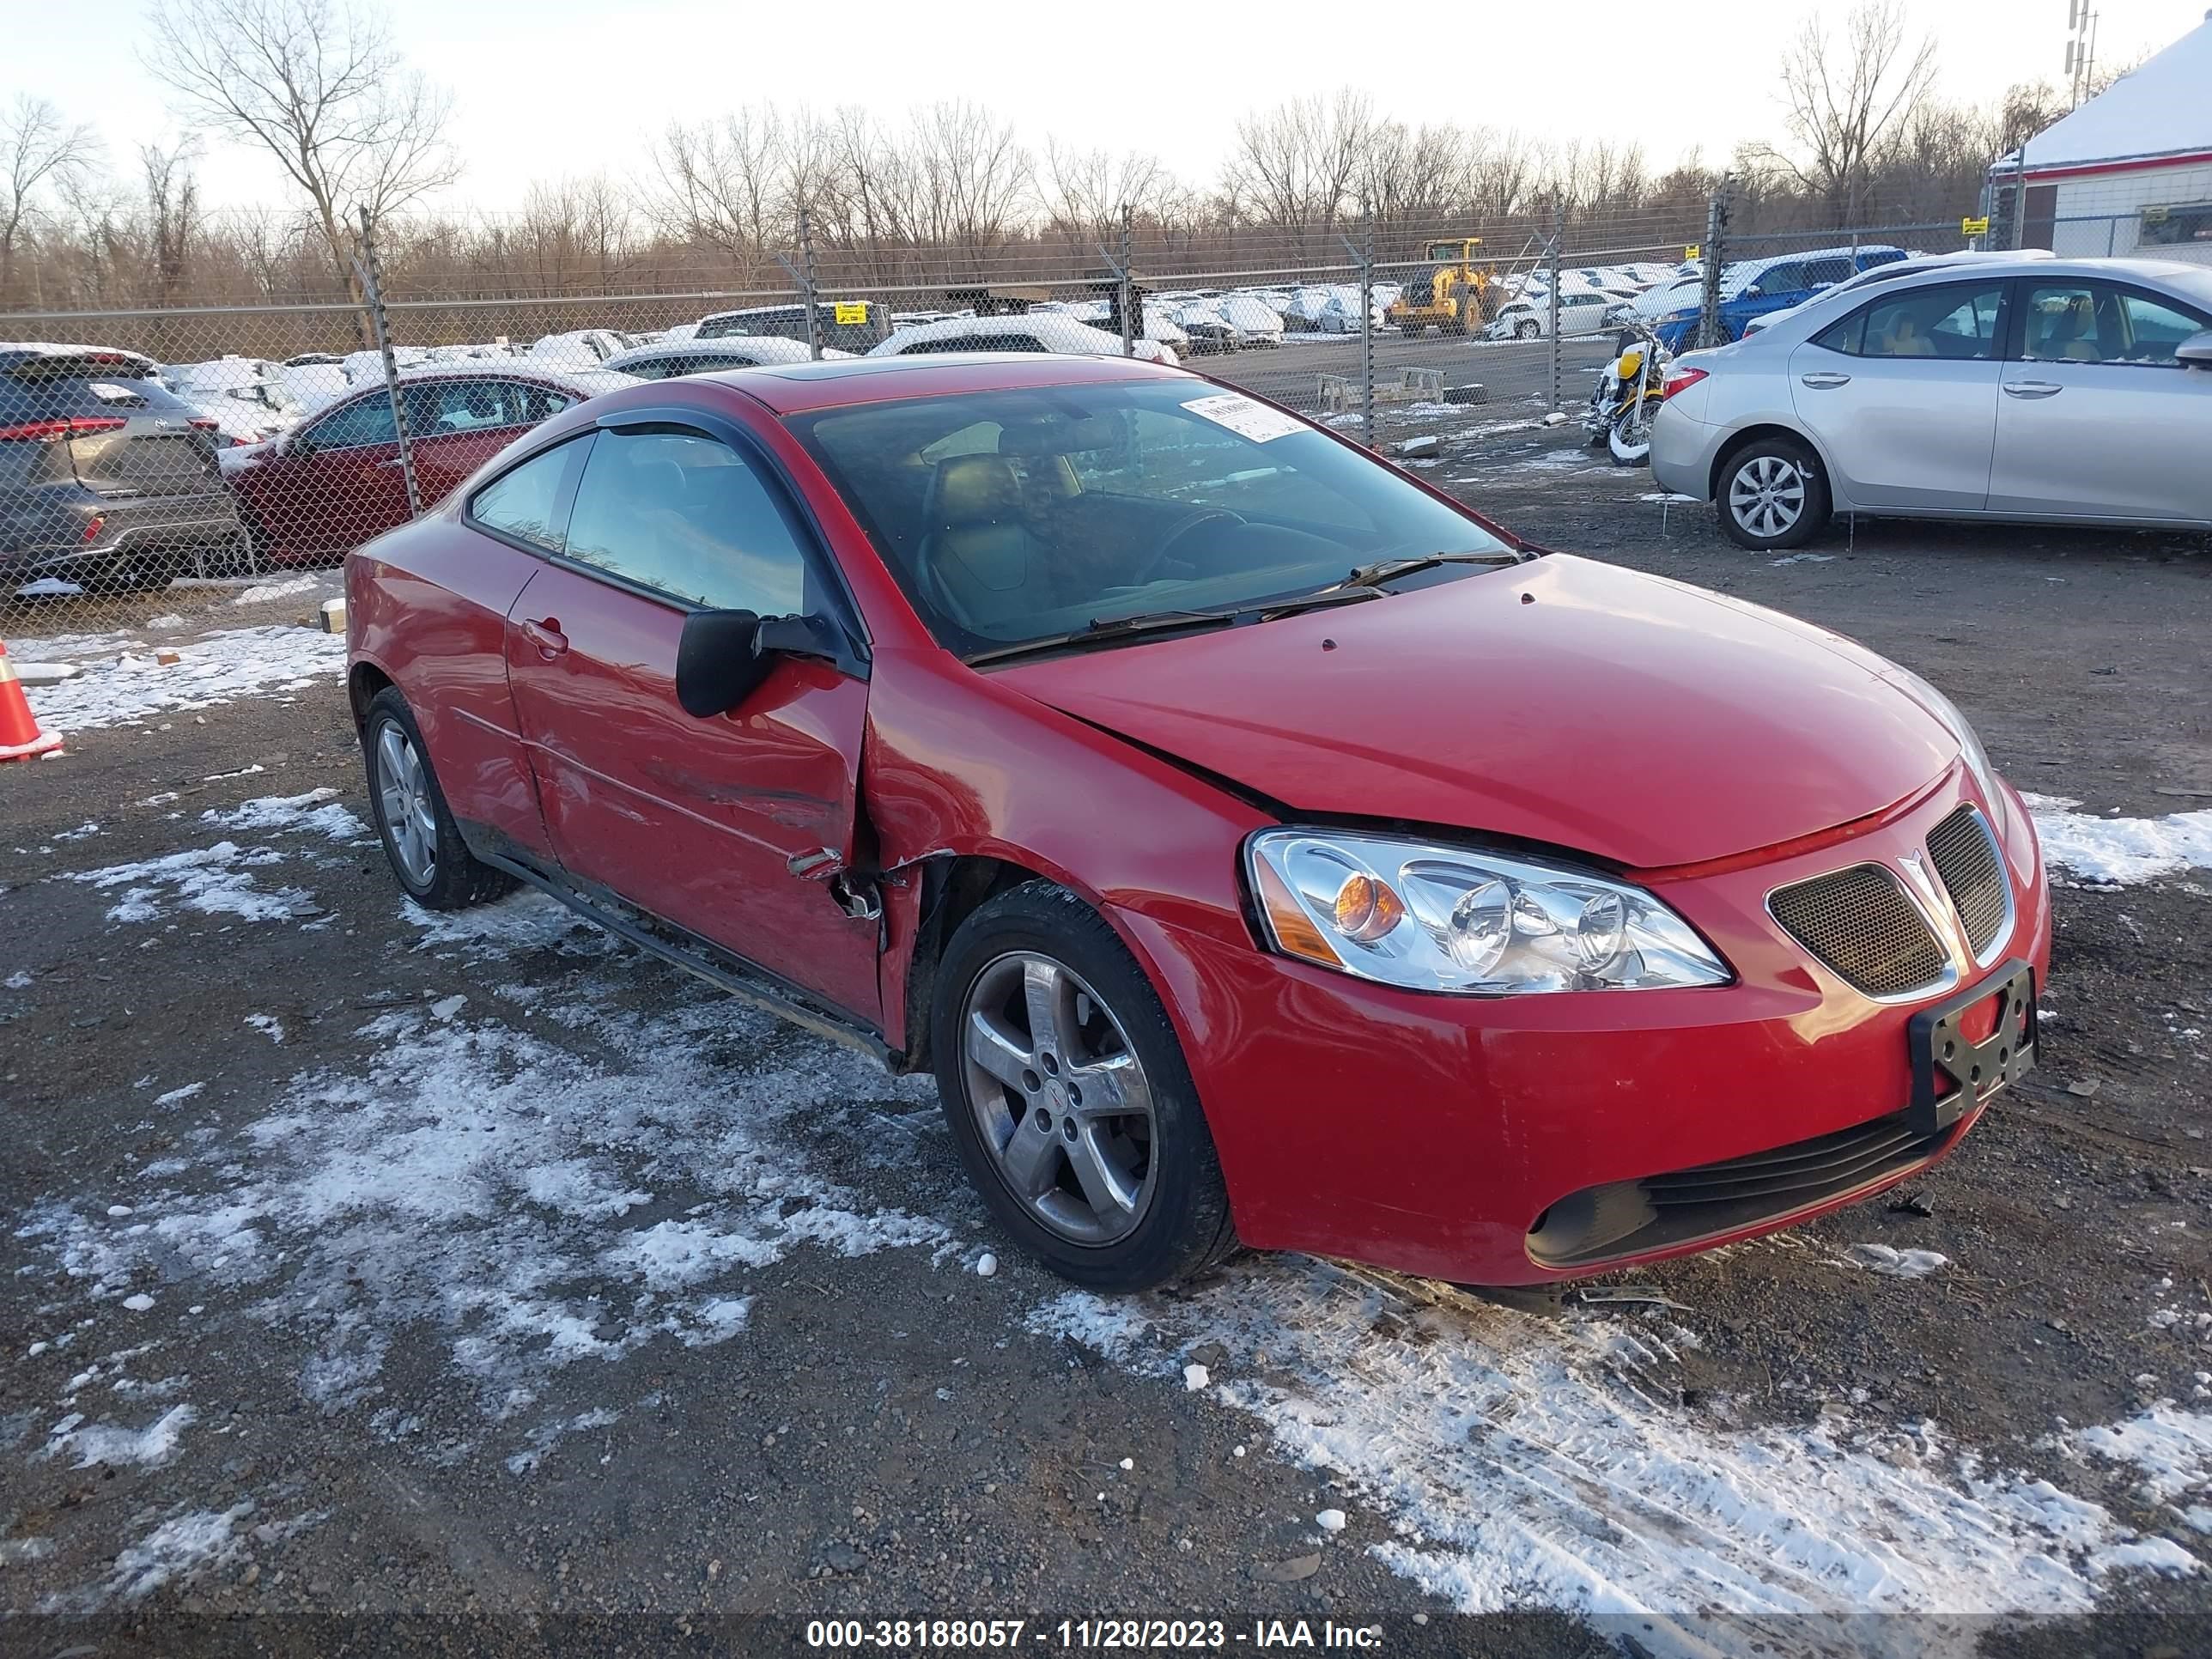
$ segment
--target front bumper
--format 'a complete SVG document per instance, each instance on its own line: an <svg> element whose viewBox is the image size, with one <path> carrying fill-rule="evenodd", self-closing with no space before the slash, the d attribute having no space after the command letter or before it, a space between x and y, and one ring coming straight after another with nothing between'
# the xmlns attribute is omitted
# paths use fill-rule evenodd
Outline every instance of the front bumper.
<svg viewBox="0 0 2212 1659"><path fill-rule="evenodd" d="M1739 975L1732 985L1703 989L1470 999L1397 991L1125 913L1117 917L1154 968L1177 1019L1246 1243L1358 1259L1414 1273L1496 1285L1546 1282L1684 1253L1796 1223L1905 1178L1948 1154L1981 1113L1972 1109L1930 1136L1894 1133L1914 1097L1910 1022L1944 993L1903 1004L1871 1001L1816 963L1767 916L1765 896L1775 887L1869 860L1893 863L1924 845L1929 830L1966 797L1959 771L1876 828L1760 865L1637 875L1714 941ZM1686 1231L1616 1233L1620 1249L1559 1249L1556 1209L1593 1190L1674 1180L1781 1151L1832 1163L1838 1179L1753 1192L1751 1206L1708 1212ZM2025 810L2010 793L1986 806L2001 839L2015 913L2002 957L2030 963L2039 985L2049 965L2051 918L2040 857ZM1968 975L1994 985L2002 966Z"/></svg>

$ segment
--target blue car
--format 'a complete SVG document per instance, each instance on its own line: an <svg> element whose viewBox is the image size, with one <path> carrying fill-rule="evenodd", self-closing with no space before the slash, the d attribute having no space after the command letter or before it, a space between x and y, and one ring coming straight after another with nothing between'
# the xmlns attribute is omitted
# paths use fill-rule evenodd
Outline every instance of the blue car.
<svg viewBox="0 0 2212 1659"><path fill-rule="evenodd" d="M1796 305L1865 270L1905 258L1905 250L1890 246L1863 245L1856 248L1844 247L1800 252L1729 263L1723 270L1721 319L1728 341L1741 338L1747 323L1754 317ZM1663 313L1655 324L1656 334L1669 351L1680 352L1693 344L1699 313L1698 291L1692 289L1689 303Z"/></svg>

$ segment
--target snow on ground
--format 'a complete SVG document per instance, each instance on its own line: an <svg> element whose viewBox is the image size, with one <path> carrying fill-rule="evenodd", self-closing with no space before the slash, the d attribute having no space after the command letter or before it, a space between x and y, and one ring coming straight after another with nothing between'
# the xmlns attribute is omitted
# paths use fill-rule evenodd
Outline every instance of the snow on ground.
<svg viewBox="0 0 2212 1659"><path fill-rule="evenodd" d="M665 994L659 968L538 895L439 916L402 907L420 933L388 1002L358 1014L359 1057L302 1068L264 1097L172 1088L156 1103L179 1113L175 1147L117 1191L49 1197L15 1219L12 1243L26 1266L73 1284L38 1340L65 1343L85 1313L134 1320L148 1340L218 1299L284 1333L302 1397L414 1456L446 1463L482 1443L518 1479L530 1478L562 1439L608 1425L640 1404L623 1391L583 1411L538 1404L555 1372L623 1382L608 1365L663 1340L703 1347L746 1340L766 1268L809 1243L854 1256L909 1247L957 1261L955 1200L939 1216L883 1206L810 1150L856 1100L930 1098L927 1079L886 1080L871 1061L789 1032L733 1000ZM1747 1427L1678 1403L1675 1352L1695 1340L1662 1306L1538 1320L1416 1282L1290 1257L1253 1259L1188 1297L1106 1300L1069 1291L1030 1310L1030 1328L1083 1341L1134 1373L1208 1395L1262 1425L1285 1456L1340 1475L1389 1565L1468 1611L1546 1605L1590 1619L1632 1614L1646 1651L1684 1657L1770 1643L1794 1655L1968 1652L1987 1615L2085 1611L2120 1571L2196 1571L2195 1559L2164 1537L2136 1535L2100 1504L1951 1446L1936 1424L1866 1421L1834 1405L1812 1424ZM2212 1418L2165 1403L2127 1424L2063 1431L2047 1449L2089 1480L2128 1464L2175 1516L2212 1516ZM244 1506L172 1515L66 1602L82 1609L196 1572L233 1554ZM54 1400L46 1444L74 1458L93 1443L161 1455L191 1443L191 1407L124 1408L131 1392L104 1374L113 1397ZM217 817L308 840L345 836L323 793L247 803ZM428 1341L466 1403L457 1415L386 1393L387 1360ZM1955 1631L1918 1620L1844 1626L1845 1616L1907 1612L1958 1619ZM489 995L443 995L434 963ZM222 868L259 868L229 842Z"/></svg>
<svg viewBox="0 0 2212 1659"><path fill-rule="evenodd" d="M854 1099L927 1086L887 1082L865 1059L825 1044L802 1043L787 1064L757 1059L776 1022L732 1000L659 998L647 1013L623 1010L621 993L661 969L631 952L580 952L573 1007L583 1041L558 1045L495 1018L441 1018L428 1002L398 1002L357 1029L369 1048L360 1062L304 1069L232 1126L205 1119L161 1180L133 1184L127 1206L102 1194L52 1199L17 1222L16 1245L78 1284L82 1299L113 1307L155 1286L165 1308L227 1296L250 1303L253 1317L285 1328L304 1355L297 1386L313 1405L337 1411L380 1402L386 1357L394 1344L432 1331L481 1410L484 1432L528 1408L547 1375L575 1364L614 1361L661 1337L697 1347L741 1337L751 1304L750 1273L810 1242L852 1255L946 1242L940 1221L871 1205L794 1154L795 1129ZM558 937L555 917L522 899L437 920L440 942L481 961ZM456 1449L422 1446L409 1416L393 1411L376 1431L439 1457Z"/></svg>
<svg viewBox="0 0 2212 1659"><path fill-rule="evenodd" d="M312 831L343 843L366 839L371 833L367 824L349 808L337 803L338 790L326 786L294 797L269 797L249 800L228 811L211 809L201 813L202 821L222 829L242 832Z"/></svg>
<svg viewBox="0 0 2212 1659"><path fill-rule="evenodd" d="M2047 863L2064 866L2085 882L2129 885L2196 868L2212 868L2212 810L2179 813L2155 818L2100 817L2072 811L2081 804L2073 799L2028 793L2023 796L2031 810Z"/></svg>
<svg viewBox="0 0 2212 1659"><path fill-rule="evenodd" d="M246 588L229 602L233 606L246 606L320 591L326 584L313 574L259 584Z"/></svg>
<svg viewBox="0 0 2212 1659"><path fill-rule="evenodd" d="M174 646L182 660L162 666L148 644L129 635L66 635L27 640L10 645L10 654L26 661L72 661L84 672L73 679L27 689L32 708L45 730L64 732L142 722L158 714L209 708L269 690L298 690L343 674L344 637L289 624L216 630Z"/></svg>
<svg viewBox="0 0 2212 1659"><path fill-rule="evenodd" d="M1264 1422L1285 1455L1346 1478L1395 1535L1376 1550L1389 1565L1470 1613L1547 1605L1595 1619L1634 1613L1642 1649L1660 1656L1745 1651L1760 1639L1790 1655L1971 1653L1988 1614L2077 1613L2092 1606L2107 1574L2122 1567L2194 1571L2194 1559L2165 1539L2137 1539L2100 1506L2022 1475L1986 1473L1925 1422L1899 1428L1823 1415L1815 1425L1732 1428L1680 1406L1664 1374L1680 1340L1662 1316L1545 1322L1412 1282L1285 1258L1257 1264L1185 1301L1114 1302L1071 1291L1036 1311L1031 1328L1083 1341L1138 1372L1188 1382L1187 1355L1211 1341L1229 1351L1209 1377L1216 1397ZM1954 1629L1926 1620L1830 1628L1818 1620L1902 1611L1954 1616ZM2212 1419L2177 1414L2192 1434L2212 1437Z"/></svg>
<svg viewBox="0 0 2212 1659"><path fill-rule="evenodd" d="M122 924L159 921L173 905L255 922L314 916L321 908L308 892L298 887L262 888L254 871L284 862L284 854L268 848L245 849L225 840L210 846L150 860L70 873L64 878L88 884L103 891L123 888L106 918Z"/></svg>

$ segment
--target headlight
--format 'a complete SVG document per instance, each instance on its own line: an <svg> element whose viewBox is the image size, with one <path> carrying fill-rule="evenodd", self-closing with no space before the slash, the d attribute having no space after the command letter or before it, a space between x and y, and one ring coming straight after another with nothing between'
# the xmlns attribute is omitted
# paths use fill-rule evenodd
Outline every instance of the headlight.
<svg viewBox="0 0 2212 1659"><path fill-rule="evenodd" d="M1412 989L1486 994L1706 986L1728 982L1730 972L1688 924L1646 891L1593 872L1518 856L1510 858L1444 844L1322 830L1289 829L1259 832L1246 844L1249 875L1267 940L1278 951L1370 980Z"/></svg>
<svg viewBox="0 0 2212 1659"><path fill-rule="evenodd" d="M1961 753L1987 804L1994 809L1999 801L1995 772L1978 733L1962 714L1947 696L1923 678L1899 665L1890 664L1888 678L1921 703L1945 726L1960 746Z"/></svg>

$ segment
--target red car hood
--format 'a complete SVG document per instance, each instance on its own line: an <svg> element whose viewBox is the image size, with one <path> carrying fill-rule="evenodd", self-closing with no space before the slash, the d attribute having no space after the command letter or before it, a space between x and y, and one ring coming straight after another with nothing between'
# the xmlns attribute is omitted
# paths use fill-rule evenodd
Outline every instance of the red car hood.
<svg viewBox="0 0 2212 1659"><path fill-rule="evenodd" d="M1817 628L1707 592L1590 561L1554 554L1528 564L1276 622L1064 656L998 671L1000 678L1046 704L1236 781L1296 811L1425 822L1546 842L1645 869L1764 848L1881 811L1924 787L1955 760L1959 744L1874 653Z"/></svg>

